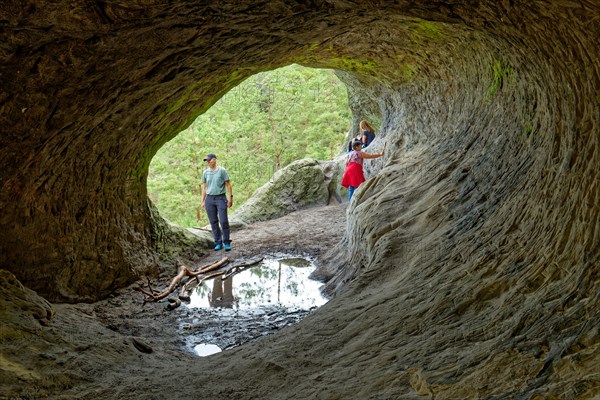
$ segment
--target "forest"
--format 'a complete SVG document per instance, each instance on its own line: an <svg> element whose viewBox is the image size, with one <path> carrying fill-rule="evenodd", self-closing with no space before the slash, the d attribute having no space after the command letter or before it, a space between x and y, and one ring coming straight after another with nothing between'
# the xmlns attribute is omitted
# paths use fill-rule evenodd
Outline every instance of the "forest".
<svg viewBox="0 0 600 400"><path fill-rule="evenodd" d="M293 65L251 76L226 94L187 128L162 147L152 160L147 183L149 197L165 219L184 227L205 226L208 221L200 206L201 191L200 182L203 170L207 167L203 160L207 153L215 153L219 164L229 172L234 193L233 211L242 204L278 170L296 160L304 158L331 159L344 150L344 141L350 127L351 119L346 88L332 70L307 68L297 65Z"/></svg>

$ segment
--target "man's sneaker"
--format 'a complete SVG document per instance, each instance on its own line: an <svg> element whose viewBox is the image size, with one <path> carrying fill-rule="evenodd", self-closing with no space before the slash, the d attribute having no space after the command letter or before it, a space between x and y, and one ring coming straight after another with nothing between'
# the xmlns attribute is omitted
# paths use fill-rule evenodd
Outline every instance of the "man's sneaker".
<svg viewBox="0 0 600 400"><path fill-rule="evenodd" d="M230 251L231 249L231 244L229 243L227 243L224 245L225 251Z"/></svg>
<svg viewBox="0 0 600 400"><path fill-rule="evenodd" d="M219 243L220 244L216 244L214 248L215 251L218 251L222 249L223 247L223 245Z"/></svg>

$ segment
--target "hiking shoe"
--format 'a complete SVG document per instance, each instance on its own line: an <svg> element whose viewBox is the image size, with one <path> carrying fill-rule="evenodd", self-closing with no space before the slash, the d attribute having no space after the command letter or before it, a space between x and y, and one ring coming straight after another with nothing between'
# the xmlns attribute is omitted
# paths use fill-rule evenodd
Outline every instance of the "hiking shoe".
<svg viewBox="0 0 600 400"><path fill-rule="evenodd" d="M224 245L225 251L230 251L231 249L231 244L229 243L227 243Z"/></svg>
<svg viewBox="0 0 600 400"><path fill-rule="evenodd" d="M222 249L223 247L223 245L219 243L220 244L216 244L214 248L215 251L218 251Z"/></svg>

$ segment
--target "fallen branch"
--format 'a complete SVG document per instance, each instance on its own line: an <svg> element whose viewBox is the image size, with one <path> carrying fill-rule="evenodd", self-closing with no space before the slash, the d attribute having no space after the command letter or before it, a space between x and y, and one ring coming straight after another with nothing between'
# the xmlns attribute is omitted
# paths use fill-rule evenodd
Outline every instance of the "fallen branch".
<svg viewBox="0 0 600 400"><path fill-rule="evenodd" d="M199 285L202 281L196 276L189 280L185 283L180 291L178 298L182 301L189 302L191 301L191 291Z"/></svg>
<svg viewBox="0 0 600 400"><path fill-rule="evenodd" d="M156 292L150 286L150 293L142 288L138 288L144 295L144 301L149 301L156 302L166 297L176 289L184 278L188 276L192 277L196 277L218 268L226 264L230 261L229 258L225 257L219 261L205 266L199 270L195 271L189 269L178 261L176 262L179 266L177 275L172 280L169 286L161 292Z"/></svg>
<svg viewBox="0 0 600 400"><path fill-rule="evenodd" d="M208 232L212 232L212 229L200 227L195 226L197 227L193 227L191 228L195 229Z"/></svg>
<svg viewBox="0 0 600 400"><path fill-rule="evenodd" d="M237 264L228 269L223 275L221 279L224 280L236 274L249 267L254 266L260 263L265 259L261 258L260 259L248 261L243 263Z"/></svg>
<svg viewBox="0 0 600 400"><path fill-rule="evenodd" d="M196 273L195 272L193 276L198 276L196 275L204 274L207 272L217 269L222 266L228 263L230 259L226 257L224 258L218 262L211 264L208 265L202 268Z"/></svg>
<svg viewBox="0 0 600 400"><path fill-rule="evenodd" d="M167 310L172 310L180 306L181 304L181 300L176 298L170 297L167 298L169 304L166 306Z"/></svg>
<svg viewBox="0 0 600 400"><path fill-rule="evenodd" d="M193 277L196 279L191 279L186 282L183 286L181 290L179 295L179 299L186 302L191 300L191 291L201 284L206 280L210 279L223 274L223 273L227 271L216 271L212 273L205 275L201 277L197 276Z"/></svg>
<svg viewBox="0 0 600 400"><path fill-rule="evenodd" d="M148 276L146 276L146 277L148 284L148 288L149 288L151 293L156 294L154 293L158 293L158 291L156 291L152 288L150 280Z"/></svg>
<svg viewBox="0 0 600 400"><path fill-rule="evenodd" d="M193 290L207 280L222 275L221 279L224 280L231 276L232 276L251 266L253 266L263 261L263 258L260 258L246 262L235 264L223 271L216 271L210 274L207 274L203 276L197 275L192 279L188 280L183 286L178 297L180 300L188 302L191 300L191 291ZM214 269L211 264L210 266L203 267L200 271L209 271Z"/></svg>

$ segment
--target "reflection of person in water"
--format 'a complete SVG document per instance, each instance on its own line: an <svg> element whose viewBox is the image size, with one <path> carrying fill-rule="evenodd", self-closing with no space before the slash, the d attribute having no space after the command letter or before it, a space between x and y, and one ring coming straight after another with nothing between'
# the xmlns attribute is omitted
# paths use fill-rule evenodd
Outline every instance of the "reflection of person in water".
<svg viewBox="0 0 600 400"><path fill-rule="evenodd" d="M233 308L236 301L235 297L233 296L232 285L232 276L230 276L224 280L219 277L213 278L213 291L209 295L209 303L211 307Z"/></svg>

